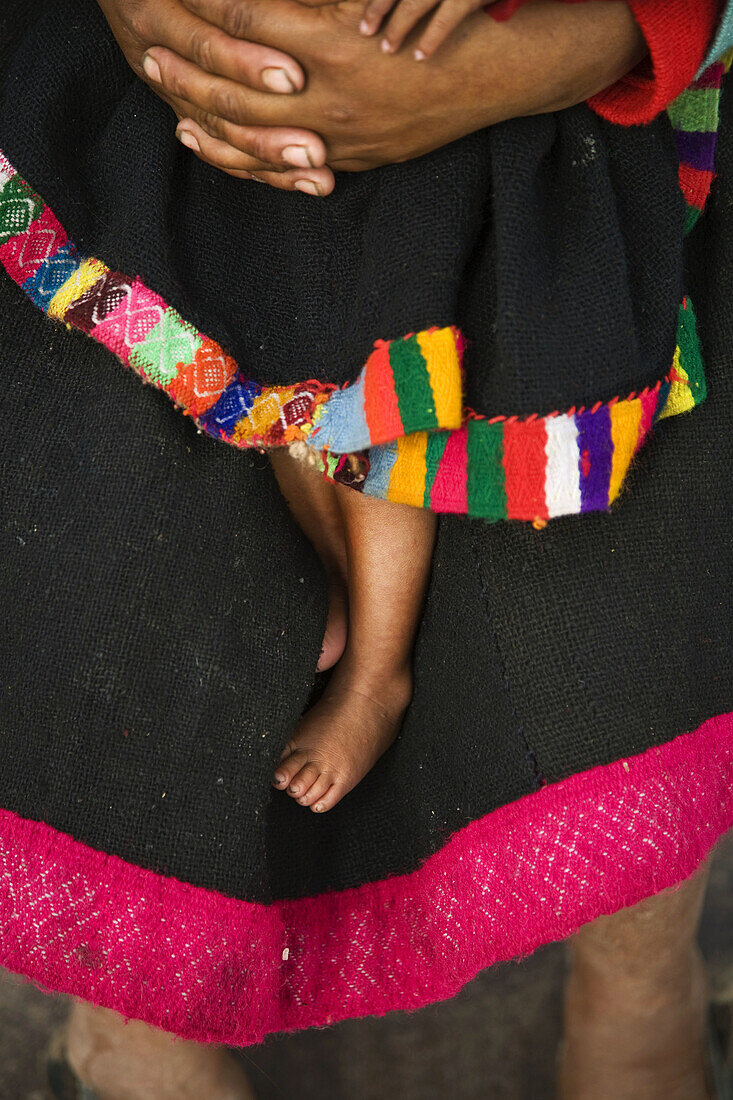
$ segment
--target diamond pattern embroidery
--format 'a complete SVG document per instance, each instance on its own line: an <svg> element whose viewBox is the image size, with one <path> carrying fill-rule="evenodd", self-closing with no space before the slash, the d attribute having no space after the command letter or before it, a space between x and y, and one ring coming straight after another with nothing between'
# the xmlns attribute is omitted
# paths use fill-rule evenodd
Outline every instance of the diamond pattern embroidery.
<svg viewBox="0 0 733 1100"><path fill-rule="evenodd" d="M190 410L194 416L199 416L214 405L237 373L236 362L230 357L226 356L221 347L214 340L204 339L196 354L193 362L180 365L178 373L168 387L168 392L182 406Z"/></svg>
<svg viewBox="0 0 733 1100"><path fill-rule="evenodd" d="M0 193L0 244L4 244L13 236L26 232L32 221L42 213L44 205L39 196L35 195L27 184L16 175L6 182Z"/></svg>
<svg viewBox="0 0 733 1100"><path fill-rule="evenodd" d="M101 293L98 303L98 310L108 310L104 318L93 330L93 336L120 357L125 362L132 361L132 356L159 327L166 313L166 305L162 298L147 288L137 280L131 283L125 283L109 280ZM110 311L108 307L112 302L116 303Z"/></svg>
<svg viewBox="0 0 733 1100"><path fill-rule="evenodd" d="M207 429L218 435L220 430L231 431L238 422L247 416L254 402L261 391L261 387L255 383L247 380L239 373L236 378L227 388L215 404L210 409L202 419L202 423Z"/></svg>
<svg viewBox="0 0 733 1100"><path fill-rule="evenodd" d="M23 285L28 278L32 277L51 255L66 244L68 239L66 233L51 211L47 207L42 213L30 226L28 232L11 237L6 243L0 246L0 261L17 284Z"/></svg>
<svg viewBox="0 0 733 1100"><path fill-rule="evenodd" d="M32 277L24 282L23 287L35 305L45 311L55 294L79 266L79 258L76 248L72 243L68 242L45 260Z"/></svg>
<svg viewBox="0 0 733 1100"><path fill-rule="evenodd" d="M158 322L147 334L142 342L135 345L128 362L150 380L162 385L167 385L176 377L180 365L192 363L203 342L202 338L195 328L184 320L175 310L169 307L163 313Z"/></svg>
<svg viewBox="0 0 733 1100"><path fill-rule="evenodd" d="M100 264L102 269L99 279L71 304L64 318L67 323L89 334L130 294L132 283L128 278L116 272L112 272Z"/></svg>

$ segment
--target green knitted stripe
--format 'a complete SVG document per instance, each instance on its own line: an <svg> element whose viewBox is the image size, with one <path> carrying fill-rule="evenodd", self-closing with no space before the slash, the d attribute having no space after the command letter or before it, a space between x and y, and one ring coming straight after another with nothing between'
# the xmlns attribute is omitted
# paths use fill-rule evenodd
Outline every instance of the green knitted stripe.
<svg viewBox="0 0 733 1100"><path fill-rule="evenodd" d="M425 460L426 464L426 474L423 507L429 509L431 504L431 491L449 436L449 432L434 432L428 434Z"/></svg>
<svg viewBox="0 0 733 1100"><path fill-rule="evenodd" d="M714 88L698 89L690 88L683 93L668 107L668 113L674 128L688 132L709 132L717 130L718 122L719 89Z"/></svg>
<svg viewBox="0 0 733 1100"><path fill-rule="evenodd" d="M45 205L39 196L33 192L27 183L16 174L6 182L0 193L0 245L4 244L12 237L26 232L32 222L36 220L44 211Z"/></svg>
<svg viewBox="0 0 733 1100"><path fill-rule="evenodd" d="M389 347L389 357L394 379L398 402L398 408L405 436L413 432L438 428L438 423L432 390L426 364L416 337L412 336L406 339L393 341Z"/></svg>
<svg viewBox="0 0 733 1100"><path fill-rule="evenodd" d="M689 380L689 386L695 405L700 404L707 397L707 389L699 337L697 332L696 319L691 303L688 298L687 305L687 310L680 306L677 339L680 355L680 365L687 375Z"/></svg>
<svg viewBox="0 0 733 1100"><path fill-rule="evenodd" d="M468 426L467 458L468 476L468 515L491 521L505 519L507 515L507 503L503 464L503 422L493 424L480 420L470 420Z"/></svg>

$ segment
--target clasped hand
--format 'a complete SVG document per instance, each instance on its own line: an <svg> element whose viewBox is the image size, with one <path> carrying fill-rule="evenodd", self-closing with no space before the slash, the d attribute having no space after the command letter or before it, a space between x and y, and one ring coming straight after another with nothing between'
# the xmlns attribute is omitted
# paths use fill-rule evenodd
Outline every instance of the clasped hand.
<svg viewBox="0 0 733 1100"><path fill-rule="evenodd" d="M580 6L550 1L521 10L509 23L496 24L481 11L465 19L429 61L416 62L410 49L386 54L377 39L360 33L365 0L322 3L293 0L97 0L131 67L173 108L179 120L178 137L202 159L236 177L260 180L279 188L326 196L334 187L334 170L359 171L416 157L482 127L511 117L557 109L579 102L612 83L635 65L644 53L643 41L627 5L610 0Z"/></svg>

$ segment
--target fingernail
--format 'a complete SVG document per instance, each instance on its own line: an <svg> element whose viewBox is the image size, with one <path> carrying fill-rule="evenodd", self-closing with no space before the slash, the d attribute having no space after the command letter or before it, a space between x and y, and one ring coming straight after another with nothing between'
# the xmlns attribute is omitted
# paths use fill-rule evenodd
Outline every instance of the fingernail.
<svg viewBox="0 0 733 1100"><path fill-rule="evenodd" d="M301 179L296 181L294 185L295 189L308 194L318 196L322 195L322 191L319 185L312 180Z"/></svg>
<svg viewBox="0 0 733 1100"><path fill-rule="evenodd" d="M286 94L291 94L296 91L296 87L284 69L280 68L265 68L262 73L263 84L270 90L276 92Z"/></svg>
<svg viewBox="0 0 733 1100"><path fill-rule="evenodd" d="M392 49L391 45L386 38L381 41L380 46L381 50L385 53L391 53Z"/></svg>
<svg viewBox="0 0 733 1100"><path fill-rule="evenodd" d="M193 151L200 152L200 146L196 138L191 132L184 130L180 130L176 132L176 136L182 144Z"/></svg>
<svg viewBox="0 0 733 1100"><path fill-rule="evenodd" d="M426 59L426 56L422 50L416 49L414 52L414 59L418 61L422 61Z"/></svg>
<svg viewBox="0 0 733 1100"><path fill-rule="evenodd" d="M308 150L305 146L292 145L282 148L282 157L285 162L293 166L310 167L314 166L309 156Z"/></svg>
<svg viewBox="0 0 733 1100"><path fill-rule="evenodd" d="M150 56L146 54L143 59L142 66L144 71L148 78L157 83L161 83L161 73L158 63Z"/></svg>

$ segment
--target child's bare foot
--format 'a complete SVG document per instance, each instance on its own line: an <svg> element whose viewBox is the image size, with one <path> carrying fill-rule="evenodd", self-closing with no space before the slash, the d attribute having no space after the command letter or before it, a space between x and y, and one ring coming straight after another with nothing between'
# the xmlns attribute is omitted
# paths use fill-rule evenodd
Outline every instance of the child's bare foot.
<svg viewBox="0 0 733 1100"><path fill-rule="evenodd" d="M270 451L269 455L277 481L296 520L315 548L323 564L329 587L329 610L317 671L323 671L333 667L340 659L346 646L348 630L348 602L346 546L343 526L336 498L335 486L325 481L318 472L283 448Z"/></svg>
<svg viewBox="0 0 733 1100"><path fill-rule="evenodd" d="M341 658L346 647L348 628L348 601L347 582L345 574L339 570L332 571L324 563L329 585L329 609L320 656L317 665L317 671L321 672L332 668Z"/></svg>
<svg viewBox="0 0 733 1100"><path fill-rule="evenodd" d="M284 751L274 777L275 786L285 791L300 804L318 813L329 810L358 784L395 739L403 715L412 694L411 676L408 670L397 676L385 678L375 687L358 687L359 680L346 665L346 657L334 674L322 698L304 716Z"/></svg>
<svg viewBox="0 0 733 1100"><path fill-rule="evenodd" d="M435 516L427 511L364 497L350 489L336 485L336 501L344 533L348 559L349 624L346 649L321 700L303 716L274 774L274 785L318 813L330 809L358 783L393 742L412 693L411 654L429 574L436 527Z"/></svg>

